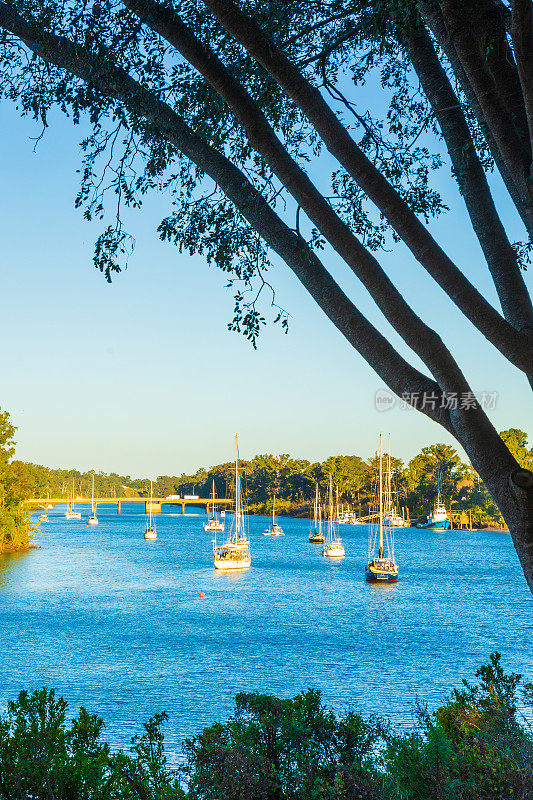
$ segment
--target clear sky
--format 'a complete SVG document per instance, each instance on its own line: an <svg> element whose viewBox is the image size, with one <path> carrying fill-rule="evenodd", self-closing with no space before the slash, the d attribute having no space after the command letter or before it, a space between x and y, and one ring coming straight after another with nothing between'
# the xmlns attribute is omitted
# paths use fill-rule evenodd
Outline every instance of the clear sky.
<svg viewBox="0 0 533 800"><path fill-rule="evenodd" d="M78 185L80 131L59 117L34 152L31 138L39 133L31 119L20 120L11 104L0 105L2 288L1 407L9 411L17 428L17 458L57 467L93 468L133 475L177 474L231 459L234 433L239 431L242 456L286 452L316 461L337 453L370 456L376 448L379 431L391 432L393 453L407 460L428 443L454 441L445 431L417 412L397 408L385 414L374 409L374 395L383 383L333 327L284 264L275 264L270 275L279 301L291 314L288 337L275 325L264 330L256 353L242 336L227 331L226 324L232 318L233 299L223 274L159 241L154 229L169 210L168 197L155 197L130 218L129 228L137 240L129 268L109 285L92 264L93 243L102 228L86 223L73 204ZM532 436L531 393L524 380L464 319L401 246L380 258L420 315L438 330L458 358L474 390L499 391L498 406L491 415L498 430L519 426ZM452 211L433 225L436 237L493 303L495 295L456 192L447 195ZM390 328L348 270L332 262L332 270L363 311L386 333ZM501 191L496 190L507 217L514 219ZM444 172L440 180L447 193L452 187ZM512 223L514 239L522 236L519 226Z"/></svg>

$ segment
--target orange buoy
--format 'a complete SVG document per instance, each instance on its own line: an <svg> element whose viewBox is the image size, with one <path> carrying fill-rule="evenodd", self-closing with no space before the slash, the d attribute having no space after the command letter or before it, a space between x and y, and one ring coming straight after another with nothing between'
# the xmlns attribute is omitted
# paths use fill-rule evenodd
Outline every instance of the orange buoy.
<svg viewBox="0 0 533 800"><path fill-rule="evenodd" d="M205 597L205 593L201 592L199 594L199 598L203 598Z"/></svg>

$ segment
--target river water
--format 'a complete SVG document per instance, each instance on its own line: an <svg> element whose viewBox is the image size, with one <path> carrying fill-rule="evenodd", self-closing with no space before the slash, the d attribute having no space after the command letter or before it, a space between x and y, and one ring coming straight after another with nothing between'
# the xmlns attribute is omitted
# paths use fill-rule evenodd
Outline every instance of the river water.
<svg viewBox="0 0 533 800"><path fill-rule="evenodd" d="M144 541L144 517L139 507L130 503L119 517L114 506L100 506L98 528L64 519L62 506L52 511L37 540L43 547L28 553L0 557L0 709L23 688L55 687L69 702L73 714L82 705L105 719L107 736L114 746L126 747L130 738L155 711L167 710L166 743L172 762L178 757L183 739L230 712L237 691L258 691L289 697L309 687L320 688L327 703L340 712L352 705L366 714L375 712L388 716L399 725L410 725L418 698L434 709L464 677L470 678L493 650L501 651L504 667L533 680L533 604L508 533L404 530L396 532L396 553L401 572L398 585L372 586L363 581L367 544L367 526L340 526L347 556L338 564L322 557L321 546L308 543L309 526L306 520L280 519L287 536L276 539L260 535L269 522L257 516L249 521L253 568L240 574L218 574L212 567L210 536L202 530L203 515L165 514L157 518L158 540Z"/></svg>

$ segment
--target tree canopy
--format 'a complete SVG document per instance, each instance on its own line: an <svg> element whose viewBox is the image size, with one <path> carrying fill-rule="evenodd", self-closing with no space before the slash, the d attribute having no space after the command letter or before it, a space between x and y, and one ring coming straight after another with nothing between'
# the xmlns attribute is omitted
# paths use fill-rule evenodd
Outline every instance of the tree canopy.
<svg viewBox="0 0 533 800"><path fill-rule="evenodd" d="M392 391L442 426L460 442L506 518L526 577L533 589L533 473L521 466L496 433L482 399L476 398L458 362L438 332L425 321L426 308L414 309L380 263L380 249L402 241L421 270L425 270L477 331L531 383L533 379L533 304L524 279L533 229L531 32L533 15L531 0L352 0L314 0L306 4L223 0L65 0L3 0L0 4L0 92L46 128L57 108L83 127L81 185L76 202L87 218L104 220L93 260L110 281L132 248L132 234L123 227L122 208L139 208L148 192L166 192L170 210L159 226L159 236L192 253L199 253L226 272L235 289L235 314L230 326L255 342L265 319L262 302L272 306L275 319L286 327L287 317L267 278L270 253L274 253L291 269L331 321ZM432 176L443 164L450 168L498 298L498 308L491 304L430 233L428 222L447 207ZM422 361L422 370L412 365L359 310L357 292L342 289L327 267L333 253L354 273L407 348ZM495 170L520 220L522 235L514 242L499 213L489 179ZM359 88L367 81L377 88L372 108L361 107Z"/></svg>
<svg viewBox="0 0 533 800"><path fill-rule="evenodd" d="M23 510L22 501L30 496L31 486L25 466L21 462L11 461L15 451L15 428L12 424L8 413L0 411L0 553L27 548L35 530L30 525L29 515Z"/></svg>

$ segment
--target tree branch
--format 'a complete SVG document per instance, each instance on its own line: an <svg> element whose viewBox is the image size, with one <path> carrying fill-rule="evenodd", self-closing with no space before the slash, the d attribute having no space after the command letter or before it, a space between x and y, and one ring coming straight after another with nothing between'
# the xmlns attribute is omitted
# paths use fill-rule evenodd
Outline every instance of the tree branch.
<svg viewBox="0 0 533 800"><path fill-rule="evenodd" d="M529 235L533 241L533 204L518 189L497 145L495 138L488 124L481 106L460 60L453 42L448 34L439 6L427 0L418 0L418 7L422 18L444 52L484 135L486 141L503 181Z"/></svg>
<svg viewBox="0 0 533 800"><path fill-rule="evenodd" d="M206 79L227 103L247 134L250 144L269 164L279 179L327 240L351 268L368 290L376 303L405 342L419 355L441 386L449 391L463 391L466 382L453 358L438 335L418 317L386 274L372 254L368 251L340 218L305 173L284 148L262 111L240 83L236 81L215 54L203 46L176 13L154 0L123 0L124 4L147 24L171 43Z"/></svg>
<svg viewBox="0 0 533 800"><path fill-rule="evenodd" d="M407 52L440 126L451 160L474 230L482 248L498 294L505 318L518 330L533 334L533 306L517 261L516 254L508 240L505 230L495 207L485 173L477 155L470 131L457 97L439 60L432 43L425 29L421 27L417 32L410 33L406 40Z"/></svg>
<svg viewBox="0 0 533 800"><path fill-rule="evenodd" d="M533 9L531 0L512 0L512 24L511 28L513 47L524 98L530 141L530 148L533 153ZM528 177L532 180L532 174Z"/></svg>
<svg viewBox="0 0 533 800"><path fill-rule="evenodd" d="M473 34L472 26L467 22L474 17L465 12L464 4L453 0L441 0L441 9L445 25L473 90L502 157L520 194L524 198L526 205L531 206L533 202L533 189L528 180L531 157L528 148L526 149L517 131L514 120L500 94L495 81L482 54L479 42Z"/></svg>
<svg viewBox="0 0 533 800"><path fill-rule="evenodd" d="M255 21L246 16L231 0L204 0L205 4L231 35L244 46L289 94L310 120L330 151L367 194L389 221L419 261L465 315L510 361L529 375L533 374L533 361L530 355L530 344L527 338L506 322L475 288L442 250L395 190L361 151L316 88L309 83L297 67L291 63L272 41L267 40ZM151 6L158 5L154 0L146 0ZM375 291L370 292L376 300ZM343 258L350 262L343 252Z"/></svg>
<svg viewBox="0 0 533 800"><path fill-rule="evenodd" d="M241 213L269 245L289 266L323 311L351 344L396 394L408 393L420 396L425 392L443 396L441 387L407 363L348 299L314 253L278 216L238 168L191 130L180 116L148 90L138 84L128 73L114 65L110 54L102 49L99 58L64 37L44 33L0 1L0 26L18 36L32 52L54 65L78 77L104 95L123 103L130 113L147 121L153 128L216 182ZM434 409L424 407L421 411L451 432L448 409L438 407ZM459 391L469 388L464 379Z"/></svg>

